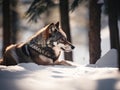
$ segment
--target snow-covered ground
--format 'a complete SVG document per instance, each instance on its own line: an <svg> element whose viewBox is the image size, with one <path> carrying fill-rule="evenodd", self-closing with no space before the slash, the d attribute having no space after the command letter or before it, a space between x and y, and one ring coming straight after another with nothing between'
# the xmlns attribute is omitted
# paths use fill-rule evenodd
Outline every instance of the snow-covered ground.
<svg viewBox="0 0 120 90"><path fill-rule="evenodd" d="M104 56L100 59L98 61L95 65L78 65L74 63L74 66L57 66L59 65L51 66L47 66L39 65L32 63L22 63L18 65L14 66L4 66L0 65L0 90L120 90L120 73L118 73L117 64L117 51L114 49L112 49Z"/></svg>

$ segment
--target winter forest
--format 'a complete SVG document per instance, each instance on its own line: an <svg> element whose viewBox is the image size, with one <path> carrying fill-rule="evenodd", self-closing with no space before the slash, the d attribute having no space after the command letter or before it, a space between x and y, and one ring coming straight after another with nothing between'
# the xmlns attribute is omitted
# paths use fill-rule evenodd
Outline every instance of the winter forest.
<svg viewBox="0 0 120 90"><path fill-rule="evenodd" d="M0 90L120 90L120 44L119 40L120 28L120 23L119 19L120 15L120 4L119 0L0 0L0 58L5 57L5 51L8 46L12 44L19 44L25 42L37 32L47 25L51 23L55 23L59 21L61 27L66 34L68 41L72 43L76 48L70 52L62 52L59 58L61 60L65 60L73 66L59 65L39 65L33 62L27 63L19 63L16 65L12 65L8 66L4 65L0 65Z"/></svg>

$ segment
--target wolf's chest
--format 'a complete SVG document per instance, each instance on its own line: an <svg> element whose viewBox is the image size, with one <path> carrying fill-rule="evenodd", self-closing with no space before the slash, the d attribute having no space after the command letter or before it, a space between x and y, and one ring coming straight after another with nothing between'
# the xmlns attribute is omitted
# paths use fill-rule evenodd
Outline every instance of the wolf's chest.
<svg viewBox="0 0 120 90"><path fill-rule="evenodd" d="M55 53L55 56L59 58L61 51L58 47L54 47L53 49Z"/></svg>

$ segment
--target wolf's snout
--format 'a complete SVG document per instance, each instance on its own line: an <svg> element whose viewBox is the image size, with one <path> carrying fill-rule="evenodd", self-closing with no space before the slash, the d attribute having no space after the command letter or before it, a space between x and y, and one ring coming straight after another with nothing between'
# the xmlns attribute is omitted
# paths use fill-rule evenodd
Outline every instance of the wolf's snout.
<svg viewBox="0 0 120 90"><path fill-rule="evenodd" d="M70 47L73 49L76 47L72 46Z"/></svg>

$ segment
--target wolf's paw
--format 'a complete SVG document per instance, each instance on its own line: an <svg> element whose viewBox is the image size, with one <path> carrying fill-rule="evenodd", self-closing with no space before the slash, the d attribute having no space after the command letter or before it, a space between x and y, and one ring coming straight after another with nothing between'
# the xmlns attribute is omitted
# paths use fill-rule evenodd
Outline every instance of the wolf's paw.
<svg viewBox="0 0 120 90"><path fill-rule="evenodd" d="M61 65L70 66L74 66L72 64L67 61L63 60L60 61L58 60L54 62L54 65Z"/></svg>

